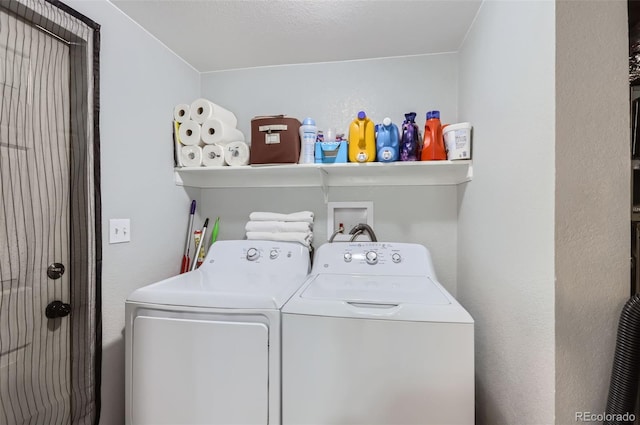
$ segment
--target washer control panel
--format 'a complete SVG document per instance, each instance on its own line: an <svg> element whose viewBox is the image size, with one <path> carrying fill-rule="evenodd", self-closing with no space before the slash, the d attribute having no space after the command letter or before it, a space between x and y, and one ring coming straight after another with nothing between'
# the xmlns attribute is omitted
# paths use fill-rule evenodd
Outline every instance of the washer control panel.
<svg viewBox="0 0 640 425"><path fill-rule="evenodd" d="M370 244L355 244L346 248L342 256L344 262L347 263L362 261L369 265L376 265L379 263L383 264L390 260L394 263L400 263L402 259L401 249L393 249L390 245L392 244L385 244L378 246L366 246Z"/></svg>
<svg viewBox="0 0 640 425"><path fill-rule="evenodd" d="M408 243L364 242L353 242L351 243L328 243L321 246L317 251L313 266L316 273L384 274L399 275L428 274L434 275L432 263L429 251L423 245Z"/></svg>

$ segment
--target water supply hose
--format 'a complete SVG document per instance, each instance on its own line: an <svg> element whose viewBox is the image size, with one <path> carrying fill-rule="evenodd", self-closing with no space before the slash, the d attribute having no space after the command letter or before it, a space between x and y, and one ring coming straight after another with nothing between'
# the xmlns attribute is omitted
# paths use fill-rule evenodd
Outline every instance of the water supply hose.
<svg viewBox="0 0 640 425"><path fill-rule="evenodd" d="M328 243L332 243L336 236L343 233L345 229L344 228L341 224L338 229L335 231L333 233L330 237L328 241Z"/></svg>
<svg viewBox="0 0 640 425"><path fill-rule="evenodd" d="M631 424L635 421L629 419L634 417L636 401L638 392L638 383L640 367L640 294L635 294L626 302L621 313L618 328L617 338L607 404L603 425Z"/></svg>
<svg viewBox="0 0 640 425"><path fill-rule="evenodd" d="M363 223L359 223L350 230L349 235L352 235L350 242L354 241L357 236L365 232L366 231L369 235L372 242L377 242L377 238L374 231L373 230L368 224Z"/></svg>

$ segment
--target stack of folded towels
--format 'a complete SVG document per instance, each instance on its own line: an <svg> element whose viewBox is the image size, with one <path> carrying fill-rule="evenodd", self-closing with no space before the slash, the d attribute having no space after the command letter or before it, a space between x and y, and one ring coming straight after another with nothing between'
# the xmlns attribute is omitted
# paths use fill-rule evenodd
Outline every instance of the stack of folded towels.
<svg viewBox="0 0 640 425"><path fill-rule="evenodd" d="M314 216L313 212L307 211L294 212L296 213L285 214L269 212L252 212L250 215L250 220L245 227L247 240L261 240L284 241L298 242L311 249L311 244L313 240L313 220Z"/></svg>

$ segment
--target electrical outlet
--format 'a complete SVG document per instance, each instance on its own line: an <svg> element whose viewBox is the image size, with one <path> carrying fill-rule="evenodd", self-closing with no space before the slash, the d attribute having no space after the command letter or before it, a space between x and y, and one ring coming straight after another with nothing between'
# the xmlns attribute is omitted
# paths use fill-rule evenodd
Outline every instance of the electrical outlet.
<svg viewBox="0 0 640 425"><path fill-rule="evenodd" d="M130 226L130 219L109 219L109 244L123 243L130 242L131 239L130 236L131 231Z"/></svg>
<svg viewBox="0 0 640 425"><path fill-rule="evenodd" d="M342 241L348 241L351 237L348 232L358 224L363 223L368 225L373 228L373 202L367 201L363 202L328 202L328 218L327 222L328 226L328 240L339 228L341 224L344 228L343 233L335 236L333 242ZM366 233L357 237L357 240L362 241L370 240L369 235Z"/></svg>

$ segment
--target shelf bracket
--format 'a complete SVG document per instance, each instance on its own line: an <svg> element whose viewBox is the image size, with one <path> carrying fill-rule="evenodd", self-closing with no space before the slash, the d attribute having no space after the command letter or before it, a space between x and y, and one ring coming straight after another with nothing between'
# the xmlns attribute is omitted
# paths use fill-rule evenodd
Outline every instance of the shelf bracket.
<svg viewBox="0 0 640 425"><path fill-rule="evenodd" d="M321 181L321 186L324 198L324 203L328 205L329 193L329 189L327 181L328 177L328 172L323 168L319 168L320 175Z"/></svg>
<svg viewBox="0 0 640 425"><path fill-rule="evenodd" d="M181 175L176 171L174 171L174 181L176 185L184 186L184 182Z"/></svg>

